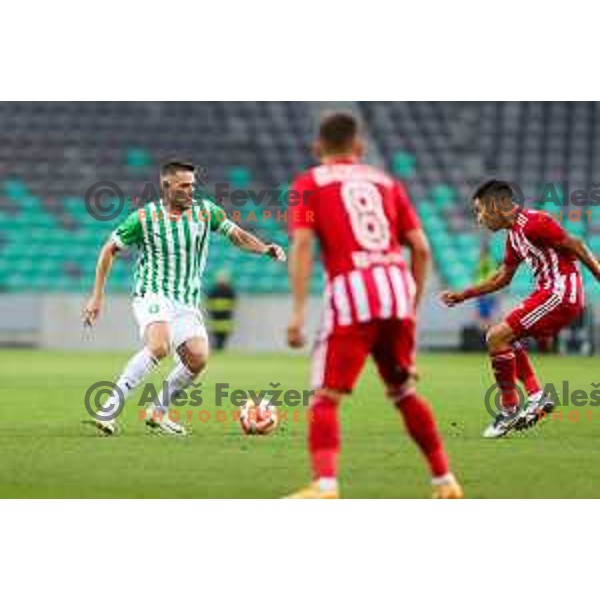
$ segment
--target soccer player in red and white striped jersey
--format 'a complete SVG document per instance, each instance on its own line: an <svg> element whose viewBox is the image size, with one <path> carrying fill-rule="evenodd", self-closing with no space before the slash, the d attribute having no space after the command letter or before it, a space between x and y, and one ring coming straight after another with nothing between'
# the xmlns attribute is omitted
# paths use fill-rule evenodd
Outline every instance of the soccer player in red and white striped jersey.
<svg viewBox="0 0 600 600"><path fill-rule="evenodd" d="M447 457L430 408L416 393L415 346L416 311L422 296L430 260L428 243L404 187L384 172L360 162L364 147L355 118L347 114L332 114L322 121L316 149L321 164L298 177L293 184L288 217L291 239L290 276L295 308L288 329L288 343L295 348L305 345L304 326L314 240L319 242L327 275L324 316L314 351L312 384L316 392L310 411L309 448L314 478L313 485L292 497L299 498L334 498L339 496L337 461L340 444L338 407L343 395L351 393L369 354L373 357L392 401L404 418L408 430L428 461L437 498L459 498L463 492L449 469ZM403 245L408 247L412 258L410 268L404 260Z"/></svg>
<svg viewBox="0 0 600 600"><path fill-rule="evenodd" d="M509 285L522 261L532 270L536 283L535 291L506 317L503 322L490 328L487 339L492 365L502 399L502 409L492 425L486 429L483 436L493 438L501 437L513 430L537 424L540 415L555 409L551 400L543 397L542 388L520 339L528 337L539 338L553 337L579 317L584 308L584 291L578 265L580 260L600 282L600 264L583 241L570 236L557 221L545 212L521 208L514 200L512 188L505 182L492 180L477 190L473 197L478 222L493 232L507 230L505 258L499 270L477 286L460 292L445 292L441 299L450 307L469 299L493 293ZM529 397L528 405L520 412L516 383L517 378L522 382Z"/></svg>

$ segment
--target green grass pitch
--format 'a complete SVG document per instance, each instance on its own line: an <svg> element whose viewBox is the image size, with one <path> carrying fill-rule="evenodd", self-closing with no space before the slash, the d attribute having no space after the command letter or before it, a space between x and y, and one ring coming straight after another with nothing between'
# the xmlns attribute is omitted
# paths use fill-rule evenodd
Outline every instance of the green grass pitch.
<svg viewBox="0 0 600 600"><path fill-rule="evenodd" d="M236 423L199 422L198 410L215 413L213 393L215 382L228 382L232 388L261 390L278 381L286 389L305 389L309 362L301 356L225 354L213 357L205 386L203 407L194 409L193 436L177 439L150 434L139 420L136 395L121 418L124 430L119 437L102 438L88 424L83 400L86 389L96 381L114 378L128 358L125 354L86 354L0 350L0 380L3 388L0 403L0 497L117 498L278 498L308 483L304 420L291 418L270 438L244 438ZM483 355L427 355L420 356L421 391L434 405L453 465L470 498L600 497L600 408L593 408L577 422L570 422L566 408L563 421L548 421L538 429L501 440L484 440L479 435L490 419L484 407L483 396L492 380ZM354 395L348 399L342 409L343 449L341 464L342 493L346 498L426 498L430 493L425 466L394 411L389 407L373 369L368 367ZM533 357L545 381L569 380L572 388L590 389L597 362L591 358Z"/></svg>

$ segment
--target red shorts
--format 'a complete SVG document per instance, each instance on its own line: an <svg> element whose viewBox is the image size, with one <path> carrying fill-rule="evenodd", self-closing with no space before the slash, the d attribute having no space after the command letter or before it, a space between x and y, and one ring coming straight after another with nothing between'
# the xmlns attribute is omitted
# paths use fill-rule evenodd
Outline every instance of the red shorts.
<svg viewBox="0 0 600 600"><path fill-rule="evenodd" d="M580 316L583 309L583 304L579 302L571 303L566 295L547 290L541 290L534 292L504 319L519 338L526 337L540 338L554 337L563 329L568 326Z"/></svg>
<svg viewBox="0 0 600 600"><path fill-rule="evenodd" d="M368 357L372 355L381 377L387 386L391 388L403 385L409 375L415 372L416 325L413 319L389 319L337 327L323 339L317 342L313 353L312 382L313 389L327 389L339 392L349 393L353 390Z"/></svg>

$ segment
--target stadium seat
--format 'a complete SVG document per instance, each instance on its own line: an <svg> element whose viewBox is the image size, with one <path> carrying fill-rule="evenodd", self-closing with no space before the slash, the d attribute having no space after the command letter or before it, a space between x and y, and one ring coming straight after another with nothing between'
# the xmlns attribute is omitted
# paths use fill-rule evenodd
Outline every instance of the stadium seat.
<svg viewBox="0 0 600 600"><path fill-rule="evenodd" d="M0 163L3 167L0 185L0 236L3 245L0 284L4 289L40 289L45 281L53 290L83 291L90 283L98 250L118 221L106 223L91 218L83 197L94 181L116 181L127 196L139 196L148 180L156 184L156 169L164 157L184 152L206 168L208 192L213 193L218 182L238 188L259 188L288 185L294 175L312 164L311 147L315 116L308 104L291 102L154 102L140 103L91 102L79 103L51 103L3 102L0 114L0 127L17 142L0 147ZM480 244L467 201L473 186L491 171L518 182L530 202L540 195L546 181L570 180L573 188L595 179L597 158L600 152L600 113L593 103L536 102L516 103L472 102L359 102L359 107L374 145L393 173L406 181L432 245L437 271L446 284L456 283L471 277ZM270 293L287 287L281 265L247 256L217 239L211 250L208 276L213 277L219 269L231 269L240 292ZM600 207L592 207L592 222L565 220L565 227L575 235L588 236L593 250L600 254ZM260 236L287 246L286 225L273 219L246 224ZM131 263L119 265L110 284L122 292L129 292ZM497 262L504 253L503 236L493 236L490 249ZM63 274L65 260L77 264L82 276ZM557 213L558 207L547 198L538 201L540 207ZM321 270L313 277L312 288L316 294L322 289ZM244 215L265 209L248 203L238 210ZM559 200L564 198L563 185L553 186ZM526 284L519 280L514 286L521 289Z"/></svg>
<svg viewBox="0 0 600 600"><path fill-rule="evenodd" d="M402 151L394 152L392 159L392 170L395 175L402 179L410 179L415 174L416 168L416 159L414 155L408 152Z"/></svg>

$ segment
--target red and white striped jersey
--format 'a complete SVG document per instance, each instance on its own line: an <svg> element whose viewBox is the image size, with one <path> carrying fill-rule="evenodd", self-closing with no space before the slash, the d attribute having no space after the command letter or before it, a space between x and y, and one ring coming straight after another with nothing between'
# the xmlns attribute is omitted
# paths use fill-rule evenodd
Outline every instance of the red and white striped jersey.
<svg viewBox="0 0 600 600"><path fill-rule="evenodd" d="M547 213L535 210L523 210L518 213L514 225L508 232L506 244L505 264L510 267L516 267L523 261L532 270L538 290L549 290L562 297L566 297L570 303L583 304L583 287L576 257L561 248L560 245L568 235L561 225Z"/></svg>
<svg viewBox="0 0 600 600"><path fill-rule="evenodd" d="M327 275L326 298L328 309L326 317L334 325L343 326L381 319L414 318L415 283L403 257L402 242L407 232L421 228L417 215L403 186L381 170L351 161L341 161L314 168L298 177L292 185L288 218L290 233L299 228L313 229L319 241Z"/></svg>

